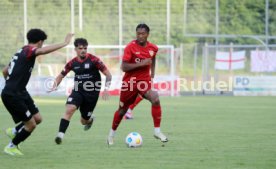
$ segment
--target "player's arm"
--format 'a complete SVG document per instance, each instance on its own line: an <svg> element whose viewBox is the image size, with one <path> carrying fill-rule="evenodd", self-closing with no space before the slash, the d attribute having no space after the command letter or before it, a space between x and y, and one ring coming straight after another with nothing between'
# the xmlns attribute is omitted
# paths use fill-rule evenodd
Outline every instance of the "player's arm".
<svg viewBox="0 0 276 169"><path fill-rule="evenodd" d="M151 78L153 79L155 75L155 69L156 57L153 57L151 67Z"/></svg>
<svg viewBox="0 0 276 169"><path fill-rule="evenodd" d="M35 51L35 54L36 56L50 53L64 47L70 43L71 39L74 34L70 33L68 33L65 38L64 42L62 43L50 45L45 47L39 48Z"/></svg>
<svg viewBox="0 0 276 169"><path fill-rule="evenodd" d="M54 84L55 82L55 84L57 88L63 79L65 77L61 74L59 74L56 78Z"/></svg>
<svg viewBox="0 0 276 169"><path fill-rule="evenodd" d="M63 79L65 77L61 74L59 74L55 79L53 85L49 91L47 92L51 92L57 90L57 88Z"/></svg>
<svg viewBox="0 0 276 169"><path fill-rule="evenodd" d="M123 61L121 65L121 68L123 72L127 72L138 68L141 67L151 65L152 61L152 59L150 58L145 59L141 60L141 62L135 63L130 63Z"/></svg>
<svg viewBox="0 0 276 169"><path fill-rule="evenodd" d="M107 69L106 69L103 71L101 72L106 76L105 87L103 93L103 99L106 100L108 99L109 94L108 90L109 90L111 84L112 76L109 70Z"/></svg>
<svg viewBox="0 0 276 169"><path fill-rule="evenodd" d="M105 89L107 89L108 90L110 86L112 78L112 76L109 70L107 69L106 69L102 72L106 77L105 85Z"/></svg>
<svg viewBox="0 0 276 169"><path fill-rule="evenodd" d="M3 76L6 80L8 75L8 70L9 66L8 65L4 67L2 71L3 75Z"/></svg>

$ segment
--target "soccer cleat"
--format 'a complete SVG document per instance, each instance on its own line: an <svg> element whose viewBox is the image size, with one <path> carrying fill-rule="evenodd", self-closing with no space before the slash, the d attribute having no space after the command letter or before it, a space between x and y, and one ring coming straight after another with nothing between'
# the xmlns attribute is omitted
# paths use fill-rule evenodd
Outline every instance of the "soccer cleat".
<svg viewBox="0 0 276 169"><path fill-rule="evenodd" d="M108 146L112 146L114 143L114 137L112 136L108 136L107 141Z"/></svg>
<svg viewBox="0 0 276 169"><path fill-rule="evenodd" d="M133 111L129 108L124 117L124 119L127 119L125 120L129 119L133 119L132 112Z"/></svg>
<svg viewBox="0 0 276 169"><path fill-rule="evenodd" d="M16 155L23 155L23 153L19 150L17 146L12 147L6 146L4 149L4 151L5 153L13 156Z"/></svg>
<svg viewBox="0 0 276 169"><path fill-rule="evenodd" d="M17 135L12 132L13 128L7 128L5 131L5 133L11 140Z"/></svg>
<svg viewBox="0 0 276 169"><path fill-rule="evenodd" d="M86 131L90 129L93 124L93 122L95 118L96 117L92 114L90 118L91 121L87 124L84 126L84 130Z"/></svg>
<svg viewBox="0 0 276 169"><path fill-rule="evenodd" d="M159 133L155 133L154 136L156 139L160 139L162 143L163 142L168 142L168 140L166 136L161 132L157 132Z"/></svg>
<svg viewBox="0 0 276 169"><path fill-rule="evenodd" d="M56 144L61 144L62 142L62 138L57 136L55 139Z"/></svg>

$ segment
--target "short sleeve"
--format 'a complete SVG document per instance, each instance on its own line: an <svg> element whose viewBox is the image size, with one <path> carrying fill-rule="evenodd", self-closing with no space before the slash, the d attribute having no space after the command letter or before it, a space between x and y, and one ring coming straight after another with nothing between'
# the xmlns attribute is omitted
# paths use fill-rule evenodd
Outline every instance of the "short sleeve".
<svg viewBox="0 0 276 169"><path fill-rule="evenodd" d="M124 53L122 61L123 60L125 62L130 62L132 55L130 46L128 46L124 49Z"/></svg>
<svg viewBox="0 0 276 169"><path fill-rule="evenodd" d="M62 75L65 76L72 70L72 60L70 61L66 64L64 68L61 72Z"/></svg>
<svg viewBox="0 0 276 169"><path fill-rule="evenodd" d="M95 64L96 68L102 72L106 70L107 69L104 63L97 57L93 57L92 62Z"/></svg>
<svg viewBox="0 0 276 169"><path fill-rule="evenodd" d="M154 56L152 57L156 57L156 56L158 52L158 48L155 44L154 46Z"/></svg>
<svg viewBox="0 0 276 169"><path fill-rule="evenodd" d="M36 57L35 53L37 49L37 47L27 46L29 47L24 48L26 54L26 58L29 60Z"/></svg>

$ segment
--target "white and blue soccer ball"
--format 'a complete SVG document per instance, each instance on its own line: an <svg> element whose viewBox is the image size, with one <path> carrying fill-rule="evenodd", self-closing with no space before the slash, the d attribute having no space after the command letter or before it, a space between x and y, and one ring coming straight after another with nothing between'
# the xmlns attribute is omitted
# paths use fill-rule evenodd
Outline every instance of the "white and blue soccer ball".
<svg viewBox="0 0 276 169"><path fill-rule="evenodd" d="M141 146L143 142L142 137L138 132L132 132L128 134L125 140L126 143L128 147L133 148L139 147Z"/></svg>

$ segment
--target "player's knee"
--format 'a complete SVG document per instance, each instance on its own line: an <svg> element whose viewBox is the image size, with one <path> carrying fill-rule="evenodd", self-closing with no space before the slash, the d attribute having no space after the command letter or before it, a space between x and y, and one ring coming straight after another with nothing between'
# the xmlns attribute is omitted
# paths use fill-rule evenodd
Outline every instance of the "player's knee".
<svg viewBox="0 0 276 169"><path fill-rule="evenodd" d="M40 119L36 119L36 123L37 125L41 123L42 122L42 118L38 118Z"/></svg>
<svg viewBox="0 0 276 169"><path fill-rule="evenodd" d="M158 96L156 99L155 97L152 101L152 105L160 105L160 101Z"/></svg>
<svg viewBox="0 0 276 169"><path fill-rule="evenodd" d="M42 121L42 117L40 116L34 116L35 121L37 125L41 123Z"/></svg>
<svg viewBox="0 0 276 169"><path fill-rule="evenodd" d="M157 92L153 92L152 94L151 103L154 105L160 105L160 103L159 96Z"/></svg>
<svg viewBox="0 0 276 169"><path fill-rule="evenodd" d="M70 106L69 105L66 109L65 116L67 116L68 118L72 118L71 117L74 113L76 109L74 107Z"/></svg>

